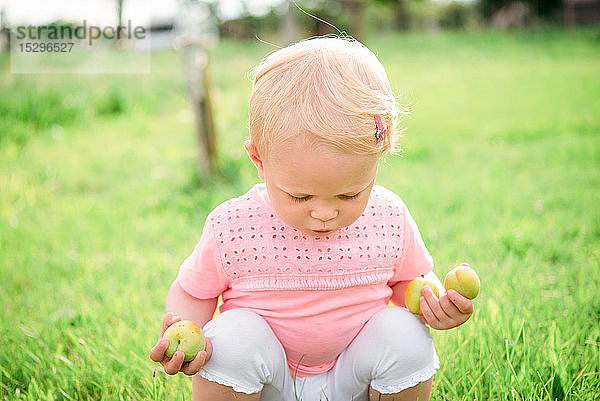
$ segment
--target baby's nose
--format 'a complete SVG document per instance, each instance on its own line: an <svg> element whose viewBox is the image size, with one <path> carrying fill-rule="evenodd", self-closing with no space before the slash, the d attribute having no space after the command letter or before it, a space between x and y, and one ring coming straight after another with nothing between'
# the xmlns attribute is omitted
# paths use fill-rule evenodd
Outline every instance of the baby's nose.
<svg viewBox="0 0 600 401"><path fill-rule="evenodd" d="M337 209L333 208L320 208L318 209L313 209L310 214L312 218L325 222L326 222L335 218L338 216L339 212Z"/></svg>

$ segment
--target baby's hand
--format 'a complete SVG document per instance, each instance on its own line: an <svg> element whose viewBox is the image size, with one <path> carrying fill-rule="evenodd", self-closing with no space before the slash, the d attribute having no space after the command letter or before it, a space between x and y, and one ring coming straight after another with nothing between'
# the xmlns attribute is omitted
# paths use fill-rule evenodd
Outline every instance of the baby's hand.
<svg viewBox="0 0 600 401"><path fill-rule="evenodd" d="M422 297L420 301L420 305L423 316L427 324L431 327L438 330L445 330L454 328L459 326L466 322L473 313L474 309L473 302L469 299L461 295L454 290L450 290L438 299L431 289L427 286L422 289Z"/></svg>
<svg viewBox="0 0 600 401"><path fill-rule="evenodd" d="M184 353L181 351L176 351L172 358L166 357L165 352L170 342L162 337L167 328L176 322L182 320L180 317L171 313L166 313L163 319L162 329L157 343L150 351L149 355L152 360L159 363L163 366L165 372L170 375L174 375L181 372L189 376L196 374L209 359L212 353L212 346L208 338L206 338L206 350L200 351L192 361L188 362L184 362Z"/></svg>

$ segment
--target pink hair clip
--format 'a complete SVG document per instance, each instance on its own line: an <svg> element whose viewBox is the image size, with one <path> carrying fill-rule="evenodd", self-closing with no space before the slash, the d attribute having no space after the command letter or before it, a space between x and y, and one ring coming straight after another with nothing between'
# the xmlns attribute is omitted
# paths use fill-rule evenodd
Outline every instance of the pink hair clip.
<svg viewBox="0 0 600 401"><path fill-rule="evenodd" d="M387 125L385 128L382 123L381 116L377 114L373 117L375 118L376 128L376 132L375 136L378 143L384 139L387 129Z"/></svg>

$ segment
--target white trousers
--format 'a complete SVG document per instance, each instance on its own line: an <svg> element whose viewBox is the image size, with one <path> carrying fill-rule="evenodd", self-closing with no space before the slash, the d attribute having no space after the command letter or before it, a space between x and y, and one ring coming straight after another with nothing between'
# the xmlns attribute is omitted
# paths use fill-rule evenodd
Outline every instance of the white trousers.
<svg viewBox="0 0 600 401"><path fill-rule="evenodd" d="M439 367L439 361L428 330L419 319L405 309L397 307L385 307L371 318L348 347L340 355L333 368L322 374L306 377L292 377L287 362L284 349L265 320L253 312L241 308L223 312L204 326L204 333L214 345L211 358L198 374L207 380L231 387L237 392L251 394L261 392L260 401L368 401L369 386L383 394L393 394L414 386L431 378ZM307 338L307 349L311 346Z"/></svg>

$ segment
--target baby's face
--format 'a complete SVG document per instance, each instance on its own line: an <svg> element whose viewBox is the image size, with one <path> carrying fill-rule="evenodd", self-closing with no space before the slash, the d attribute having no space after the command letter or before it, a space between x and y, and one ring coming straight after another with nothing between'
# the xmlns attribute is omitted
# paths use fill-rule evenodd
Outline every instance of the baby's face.
<svg viewBox="0 0 600 401"><path fill-rule="evenodd" d="M324 149L319 150L309 149L306 145L278 148L276 154L263 161L265 181L270 201L276 213L287 224L309 235L318 237L325 236L352 223L360 217L366 206L375 180L379 158L375 155L361 155L345 154Z"/></svg>

